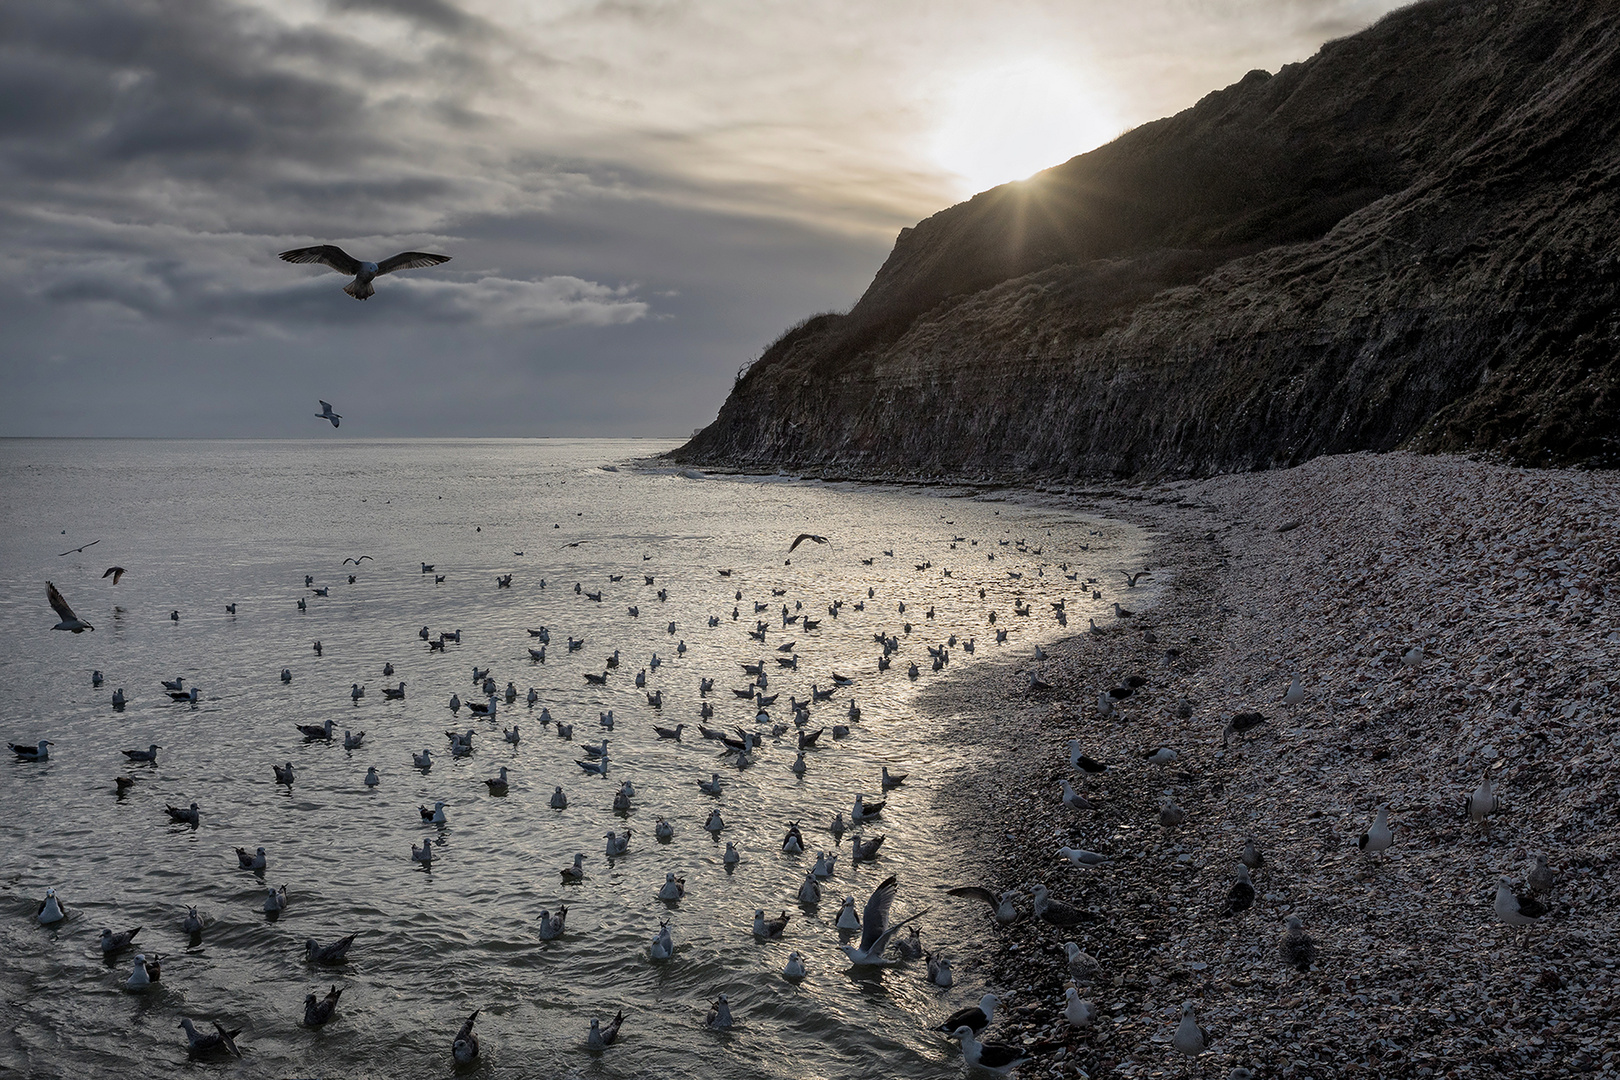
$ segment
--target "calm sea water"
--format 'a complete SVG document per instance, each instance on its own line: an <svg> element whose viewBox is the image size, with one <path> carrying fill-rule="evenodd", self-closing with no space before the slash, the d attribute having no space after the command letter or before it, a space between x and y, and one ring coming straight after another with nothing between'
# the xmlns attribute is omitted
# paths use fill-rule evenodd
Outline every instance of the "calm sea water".
<svg viewBox="0 0 1620 1080"><path fill-rule="evenodd" d="M12 1034L0 1047L0 1071L33 1077L170 1076L185 1069L248 1076L434 1076L451 1074L450 1039L476 1007L484 1055L471 1073L517 1077L945 1077L961 1072L959 1053L927 1027L986 989L966 962L951 992L929 985L921 963L852 971L838 948L838 901L898 874L897 918L925 908L924 944L965 960L985 913L939 895L957 848L931 792L971 763L934 736L973 717L919 714L917 689L994 661L1029 663L1034 644L1062 636L1048 603L1066 598L1073 631L1106 606L1061 571L1105 578L1140 560L1142 538L1129 526L962 492L692 476L635 462L668 445L641 441L358 441L333 437L305 442L0 441L0 615L11 632L0 666L0 713L10 742L55 741L48 763L0 762L8 840L0 854L0 982ZM766 742L741 772L697 734L700 677L713 677L714 727L759 729L740 662L764 658L777 722L836 671L856 681L813 709L811 728L828 726L802 780L793 774L794 734ZM881 860L856 867L825 825L861 791L877 798L882 765L913 779L889 795ZM123 990L135 949L103 962L98 932L141 926L138 945L163 959L162 986L139 996ZM241 1027L242 1060L188 1065L180 1016ZM483 700L471 677L475 665L524 695L490 721L450 713L447 699ZM798 906L795 892L820 848L841 853L819 909ZM316 1032L300 1028L305 993L345 986L336 1021ZM306 966L302 942L360 934L347 966ZM598 1055L583 1046L589 1021L626 1012L621 1043ZM52 633L47 578L95 632ZM756 943L750 925L756 907L794 916L781 942ZM32 919L47 886L57 887L73 917L51 929ZM709 1002L726 992L737 1021L728 1034L703 1028ZM540 942L537 913L567 904L566 937ZM610 775L588 777L574 762L606 735ZM647 947L666 918L678 949L669 963L650 962ZM260 913L266 884L289 887L290 907L275 922ZM265 846L270 866L262 876L238 869L234 848ZM654 898L668 870L686 879L687 898L672 908ZM159 682L180 676L201 690L198 704L171 702ZM164 804L200 804L200 829L169 824ZM471 757L451 758L446 730L477 730ZM974 637L936 674L925 648ZM787 857L779 841L797 819L812 850ZM296 727L333 719L339 738L306 743ZM157 764L128 766L120 750L161 743ZM878 672L879 632L902 639L890 671ZM797 988L779 975L794 948L811 972ZM605 832L632 829L628 855L605 858ZM417 636L421 626L462 635L439 654ZM181 931L187 904L209 920L199 943ZM544 664L530 659L528 627L551 632ZM540 706L576 728L572 743L538 721ZM846 739L831 739L853 697L863 714ZM447 825L423 825L417 807L446 801ZM603 687L585 682L618 649L622 663ZM587 853L585 882L563 885L559 870ZM657 740L651 725L690 724L683 743ZM424 837L437 841L431 871L409 857ZM482 782L508 766L510 793L493 797ZM611 810L624 779L637 789L628 815ZM695 782L719 770L727 789L715 800ZM702 826L717 805L727 825L717 842ZM271 764L291 762L298 779L278 786ZM734 871L721 864L726 839L743 853ZM669 843L654 840L655 816L675 826ZM361 749L343 749L343 730L366 732ZM569 795L566 812L547 806L556 784ZM800 531L830 538L791 553ZM821 625L783 625L782 606ZM384 701L382 687L404 680L404 700ZM423 747L437 756L426 773L411 766ZM114 796L118 773L137 779L128 795ZM1010 638L996 646L988 611Z"/></svg>

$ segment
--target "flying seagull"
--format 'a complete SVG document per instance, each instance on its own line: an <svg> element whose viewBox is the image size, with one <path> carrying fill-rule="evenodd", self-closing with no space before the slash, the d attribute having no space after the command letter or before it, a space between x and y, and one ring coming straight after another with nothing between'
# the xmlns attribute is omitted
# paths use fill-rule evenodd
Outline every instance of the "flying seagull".
<svg viewBox="0 0 1620 1080"><path fill-rule="evenodd" d="M103 580L110 575L113 579L113 584L116 585L127 570L120 566L111 566L103 573Z"/></svg>
<svg viewBox="0 0 1620 1080"><path fill-rule="evenodd" d="M95 628L77 617L53 583L48 581L48 602L62 620L51 629L71 631L76 634Z"/></svg>
<svg viewBox="0 0 1620 1080"><path fill-rule="evenodd" d="M68 554L77 553L82 553L88 547L100 543L100 538L96 540L88 543L78 548L73 549L60 553L58 557L62 557Z"/></svg>
<svg viewBox="0 0 1620 1080"><path fill-rule="evenodd" d="M323 411L314 415L318 418L330 420L335 429L340 426L339 422L341 418L341 414L336 414L333 410L331 404L323 400L319 400Z"/></svg>
<svg viewBox="0 0 1620 1080"><path fill-rule="evenodd" d="M790 546L789 553L796 549L801 543L807 540L817 544L825 544L830 543L826 537L818 535L806 533L800 533L794 540Z"/></svg>
<svg viewBox="0 0 1620 1080"><path fill-rule="evenodd" d="M425 268L441 264L450 260L449 256L419 252L403 252L377 263L363 262L354 258L335 245L319 245L306 248L295 249L280 253L279 258L290 263L301 264L319 263L346 275L352 275L355 279L343 289L356 300L364 300L373 295L375 291L371 283L375 277L399 270Z"/></svg>

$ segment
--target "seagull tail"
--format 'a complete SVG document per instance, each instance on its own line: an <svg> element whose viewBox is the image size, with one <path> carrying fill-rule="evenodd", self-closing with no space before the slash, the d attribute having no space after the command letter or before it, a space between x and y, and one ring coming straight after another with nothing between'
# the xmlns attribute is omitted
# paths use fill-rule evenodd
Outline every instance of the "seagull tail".
<svg viewBox="0 0 1620 1080"><path fill-rule="evenodd" d="M357 278L344 287L344 291L357 300L365 300L374 294L375 290L370 281L363 281Z"/></svg>

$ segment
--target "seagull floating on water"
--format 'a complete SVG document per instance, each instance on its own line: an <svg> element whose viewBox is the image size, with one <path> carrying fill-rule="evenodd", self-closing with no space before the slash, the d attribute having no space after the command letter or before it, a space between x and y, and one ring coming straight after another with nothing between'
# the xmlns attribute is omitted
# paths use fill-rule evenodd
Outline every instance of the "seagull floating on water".
<svg viewBox="0 0 1620 1080"><path fill-rule="evenodd" d="M197 1057L204 1057L224 1050L237 1057L242 1056L234 1040L240 1034L242 1029L228 1030L216 1021L212 1022L216 1031L209 1033L199 1033L190 1018L182 1017L179 1026L185 1030L188 1040L188 1049L190 1054Z"/></svg>
<svg viewBox="0 0 1620 1080"><path fill-rule="evenodd" d="M343 988L333 985L324 999L318 999L316 993L310 993L306 996L305 1003L304 1025L309 1028L315 1028L323 1026L331 1020Z"/></svg>
<svg viewBox="0 0 1620 1080"><path fill-rule="evenodd" d="M347 954L357 937L357 934L350 934L328 945L321 945L313 938L307 939L305 945L307 962L325 965L336 965L345 963Z"/></svg>
<svg viewBox="0 0 1620 1080"><path fill-rule="evenodd" d="M587 1045L590 1050L601 1050L614 1043L619 1035L624 1017L621 1009L612 1021L604 1027L600 1025L598 1019L591 1019L587 1038Z"/></svg>
<svg viewBox="0 0 1620 1080"><path fill-rule="evenodd" d="M130 930L117 933L105 928L101 929L100 948L104 956L110 956L130 946L134 938L143 927L138 926Z"/></svg>
<svg viewBox="0 0 1620 1080"><path fill-rule="evenodd" d="M549 910L543 909L539 916L540 926L538 930L538 935L541 940L554 940L560 938L564 932L566 918L568 911L566 905L561 905L554 917Z"/></svg>
<svg viewBox="0 0 1620 1080"><path fill-rule="evenodd" d="M290 250L278 254L281 260L296 264L322 264L344 275L353 276L354 280L344 287L344 291L356 300L365 300L376 293L372 283L376 277L401 270L432 267L450 261L450 256L414 251L402 252L376 263L357 260L335 245L328 244Z"/></svg>
<svg viewBox="0 0 1620 1080"><path fill-rule="evenodd" d="M41 740L36 744L32 746L22 744L8 743L9 747L19 760L41 762L48 760L49 756L48 746L55 745L51 740Z"/></svg>
<svg viewBox="0 0 1620 1080"><path fill-rule="evenodd" d="M464 1021L452 1042L452 1058L459 1065L469 1064L478 1058L480 1050L478 1036L473 1032L474 1024L481 1010L475 1011Z"/></svg>
<svg viewBox="0 0 1620 1080"><path fill-rule="evenodd" d="M265 848L260 846L254 854L249 854L245 848L240 847L236 848L240 868L255 871L261 871L267 868L267 860Z"/></svg>

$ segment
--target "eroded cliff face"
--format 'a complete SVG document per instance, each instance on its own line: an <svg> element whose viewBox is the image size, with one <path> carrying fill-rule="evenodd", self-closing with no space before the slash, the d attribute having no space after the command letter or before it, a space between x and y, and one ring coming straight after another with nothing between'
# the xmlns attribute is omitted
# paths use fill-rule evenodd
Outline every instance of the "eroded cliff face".
<svg viewBox="0 0 1620 1080"><path fill-rule="evenodd" d="M1620 465L1620 138L1620 10L1609 0L1431 0L1398 12L1272 77L1258 71L1192 107L1028 180L989 191L906 230L864 296L848 314L820 316L789 332L740 378L717 418L674 455L691 463L857 475L1032 477L1191 475L1291 464L1318 454L1370 449L1490 450L1529 464Z"/></svg>

